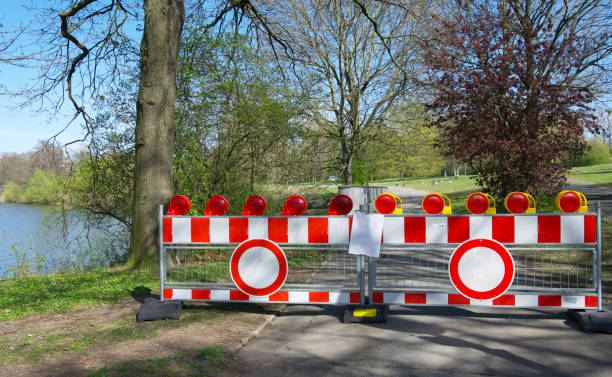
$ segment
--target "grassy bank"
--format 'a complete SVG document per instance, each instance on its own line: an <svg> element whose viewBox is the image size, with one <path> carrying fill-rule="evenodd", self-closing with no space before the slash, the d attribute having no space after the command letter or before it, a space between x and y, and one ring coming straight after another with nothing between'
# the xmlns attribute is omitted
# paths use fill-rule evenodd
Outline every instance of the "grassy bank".
<svg viewBox="0 0 612 377"><path fill-rule="evenodd" d="M580 181L602 185L612 187L612 164L604 164L600 165L596 165L583 167L577 167L572 169L568 175L568 178L573 179Z"/></svg>
<svg viewBox="0 0 612 377"><path fill-rule="evenodd" d="M373 185L390 186L403 186L430 192L438 192L447 194L459 193L463 191L470 191L472 192L481 190L472 177L474 176L461 176L457 177L434 177L413 179L393 180L384 180L370 183ZM590 183L603 185L612 187L612 164L604 164L590 166L573 168L567 173L567 178Z"/></svg>
<svg viewBox="0 0 612 377"><path fill-rule="evenodd" d="M438 192L446 194L471 190L476 191L480 190L471 176L467 176L452 177L436 177L396 180L384 180L369 183L372 185L379 186L395 186L406 187L429 192Z"/></svg>
<svg viewBox="0 0 612 377"><path fill-rule="evenodd" d="M118 268L6 279L0 281L0 357L0 367L15 365L28 365L31 371L29 375L36 375L38 367L56 368L58 373L66 373L58 359L78 366L101 351L117 355L114 362L105 362L91 376L208 375L222 372L228 359L243 337L262 323L267 315L278 310L278 305L266 305L215 303L185 303L182 308L180 321L168 321L135 322L140 299L158 291L158 276L146 273ZM74 375L86 375L84 370L75 370ZM141 353L131 351L136 344ZM146 359L150 355L160 355L155 359ZM176 348L173 341L182 346ZM39 317L33 314L47 314ZM151 352L141 352L147 348Z"/></svg>
<svg viewBox="0 0 612 377"><path fill-rule="evenodd" d="M155 321L139 323L135 321L136 313L130 305L124 304L119 308L107 309L100 312L89 312L78 321L51 328L29 328L0 336L0 366L25 363L39 363L48 358L60 359L76 354L86 354L99 347L119 347L122 343L145 341L167 334L173 330L193 326L215 327L228 322L232 326L242 326L244 322L252 321L249 316L265 314L267 309L261 306L251 305L213 304L193 305L185 304L182 310L180 321ZM148 368L140 369L145 363L140 360L126 363L109 369L103 368L105 375L117 375L116 372L131 368L129 373L144 372L136 375L144 375ZM158 361L152 361L151 365L157 365Z"/></svg>
<svg viewBox="0 0 612 377"><path fill-rule="evenodd" d="M163 357L152 359L132 361L126 362L114 367L106 367L88 374L87 377L98 377L123 376L127 377L152 376L207 376L221 373L225 368L228 362L230 355L223 347L217 346L213 346L198 350L194 352L180 352L168 357Z"/></svg>
<svg viewBox="0 0 612 377"><path fill-rule="evenodd" d="M80 307L91 307L102 304L114 303L126 298L145 295L153 291L159 291L158 276L147 273L118 268L87 271L74 271L43 276L30 276L0 280L0 321L19 319L33 314L58 312Z"/></svg>

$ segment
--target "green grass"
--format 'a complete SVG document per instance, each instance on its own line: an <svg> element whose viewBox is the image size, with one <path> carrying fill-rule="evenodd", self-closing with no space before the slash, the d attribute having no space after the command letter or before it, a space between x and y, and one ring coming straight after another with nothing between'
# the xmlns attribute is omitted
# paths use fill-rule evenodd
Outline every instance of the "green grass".
<svg viewBox="0 0 612 377"><path fill-rule="evenodd" d="M460 176L458 177L437 177L399 180L371 182L371 185L390 186L401 186L429 192L435 192L442 193L446 195L450 193L460 192L470 190L473 192L481 190L470 176Z"/></svg>
<svg viewBox="0 0 612 377"><path fill-rule="evenodd" d="M245 304L185 304L182 309L180 321L149 321L139 323L135 321L136 312L132 312L127 316L120 316L96 323L83 323L67 328L58 329L50 333L26 331L0 337L0 367L12 364L25 362L34 363L38 362L45 357L60 357L67 352L76 352L87 353L92 345L110 345L130 340L151 338L159 335L162 330L188 326L194 323L200 323L217 319L222 317L226 318L234 316L237 318L245 311L261 313L267 312L267 309L259 305Z"/></svg>
<svg viewBox="0 0 612 377"><path fill-rule="evenodd" d="M33 314L58 312L80 307L90 307L107 303L114 303L126 298L153 290L158 289L158 277L149 273L126 270L108 269L101 270L64 272L45 276L30 276L4 279L0 281L0 321L22 318Z"/></svg>
<svg viewBox="0 0 612 377"><path fill-rule="evenodd" d="M612 188L612 164L601 164L603 165L598 165L583 167L577 167L570 170L568 177L569 178L581 181L586 182L608 186Z"/></svg>
<svg viewBox="0 0 612 377"><path fill-rule="evenodd" d="M219 374L226 368L228 359L230 355L222 346L213 346L192 352L180 352L170 356L144 360L128 361L112 367L106 367L90 373L86 376L91 377L128 376L207 376L213 374Z"/></svg>
<svg viewBox="0 0 612 377"><path fill-rule="evenodd" d="M372 185L389 186L403 186L429 192L439 192L447 195L458 192L467 191L473 192L481 190L470 176L450 177L436 177L412 179L387 179L369 183ZM573 179L585 182L604 185L612 187L612 164L601 164L592 166L572 168L567 174L567 178Z"/></svg>

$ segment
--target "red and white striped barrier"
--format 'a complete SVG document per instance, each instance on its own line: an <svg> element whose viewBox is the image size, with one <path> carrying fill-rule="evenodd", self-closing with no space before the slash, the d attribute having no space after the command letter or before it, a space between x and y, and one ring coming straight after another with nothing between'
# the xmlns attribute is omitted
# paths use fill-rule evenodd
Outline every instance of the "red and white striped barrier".
<svg viewBox="0 0 612 377"><path fill-rule="evenodd" d="M310 304L360 304L360 293L348 291L298 291L294 290L290 291L280 290L271 295L265 296L254 296L246 294L239 290L234 290L182 288L163 289L163 298L173 300L200 301L229 302L277 303Z"/></svg>
<svg viewBox="0 0 612 377"><path fill-rule="evenodd" d="M563 214L559 215L467 215L446 216L442 215L428 216L385 216L383 231L383 245L420 244L459 244L469 239L480 238L491 239L507 244L589 244L596 243L596 214ZM348 244L352 219L344 216L316 217L294 217L163 217L163 243L193 243L216 244L239 243L249 239L267 239L280 244Z"/></svg>
<svg viewBox="0 0 612 377"><path fill-rule="evenodd" d="M388 292L374 291L372 299L373 304L402 305L409 305L448 306L467 305L477 307L504 307L527 308L552 308L575 309L590 309L597 308L597 295L571 294L505 294L493 300L475 300L467 298L462 295L457 293L437 292Z"/></svg>
<svg viewBox="0 0 612 377"><path fill-rule="evenodd" d="M598 238L598 213L564 213L560 214L460 215L385 215L381 243L396 252L433 248L429 245L450 246L455 249L448 262L448 286L441 280L438 290L416 291L417 287L394 285L376 287L376 278L369 287L371 304L404 305L498 307L580 309L601 309L601 244ZM161 300L345 305L365 303L365 292L354 291L356 286L365 287L364 260L357 264L356 281L319 284L284 286L293 269L283 249L285 245L310 245L309 250L325 245L349 245L353 217L343 215L335 216L164 216L160 206L160 261L165 261L166 249L181 249L192 243L192 249L204 248L208 245L236 244L236 248L227 262L231 281L221 284L195 279L192 283L166 281L166 266L162 262L160 270ZM561 253L566 250L581 250L588 254L593 249L593 268L587 271L593 278L593 288L575 287L568 283L562 287L532 287L529 291L513 286L516 268L512 253L504 245L542 245L537 250L549 250ZM384 263L413 263L398 257L395 262L392 257ZM345 253L344 248L323 248L335 253ZM575 249L574 245L589 245ZM333 266L339 270L346 266Z"/></svg>

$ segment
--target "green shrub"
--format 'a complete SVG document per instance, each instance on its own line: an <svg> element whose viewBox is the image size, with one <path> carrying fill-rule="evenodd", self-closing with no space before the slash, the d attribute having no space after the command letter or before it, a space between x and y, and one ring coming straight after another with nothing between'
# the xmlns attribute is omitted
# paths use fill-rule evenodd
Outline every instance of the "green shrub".
<svg viewBox="0 0 612 377"><path fill-rule="evenodd" d="M573 166L589 166L607 163L610 162L610 148L600 137L596 137L588 141L588 146L587 150L577 161Z"/></svg>
<svg viewBox="0 0 612 377"><path fill-rule="evenodd" d="M55 203L58 201L61 188L61 182L57 174L53 172L37 169L32 177L28 181L25 187L10 180L5 186L2 195L5 202L32 203L45 203L43 204Z"/></svg>
<svg viewBox="0 0 612 377"><path fill-rule="evenodd" d="M13 181L9 181L9 182L5 184L4 189L2 194L3 198L6 202L20 202L23 196L25 189L24 187L18 184Z"/></svg>

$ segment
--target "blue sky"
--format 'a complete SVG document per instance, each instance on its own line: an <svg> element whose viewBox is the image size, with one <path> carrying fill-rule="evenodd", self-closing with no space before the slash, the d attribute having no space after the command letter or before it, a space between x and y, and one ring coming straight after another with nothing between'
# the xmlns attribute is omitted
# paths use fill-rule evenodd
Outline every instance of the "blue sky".
<svg viewBox="0 0 612 377"><path fill-rule="evenodd" d="M17 106L23 99L0 94L0 155L4 153L24 153L32 150L39 140L46 140L60 131L69 123L72 118L74 111L71 104L67 101L57 114L51 114L39 108L39 106L21 108ZM33 1L38 4L35 0L1 0L2 4L0 8L0 31L12 30L21 25L27 24L36 15L25 8ZM0 92L5 90L14 91L18 90L31 82L36 76L36 70L15 67L0 63ZM57 138L60 142L65 143L81 138L83 134L81 122L78 120L71 123L66 130ZM606 103L608 108L612 107L612 103ZM71 148L76 149L77 145Z"/></svg>
<svg viewBox="0 0 612 377"><path fill-rule="evenodd" d="M39 139L47 139L61 130L70 121L73 111L65 104L58 114L53 115L43 111L39 111L38 107L17 108L24 99L3 95L0 98L0 154L13 152L18 153L28 152L33 149ZM34 14L25 9L23 5L30 4L29 0L12 0L3 2L0 11L0 22L2 31L13 30L21 24L27 24L32 18ZM35 70L20 68L0 63L0 82L3 90L14 91L19 90L32 81L36 74ZM58 139L64 143L81 137L81 126L75 122Z"/></svg>
<svg viewBox="0 0 612 377"><path fill-rule="evenodd" d="M18 104L23 103L23 98L0 95L0 154L7 153L24 153L32 150L40 139L46 140L56 134L70 123L67 129L56 139L60 142L67 143L83 137L82 123L78 119L70 124L75 112L71 103L67 100L57 114L53 114L40 108L40 103L31 107L19 108ZM16 29L21 25L27 25L36 15L25 7L33 3L43 7L45 3L31 0L3 0L0 9L0 31L4 32ZM16 91L32 83L36 76L36 70L16 67L0 63L0 92L9 91ZM78 145L73 145L70 150L78 149ZM23 42L32 41L27 39Z"/></svg>

